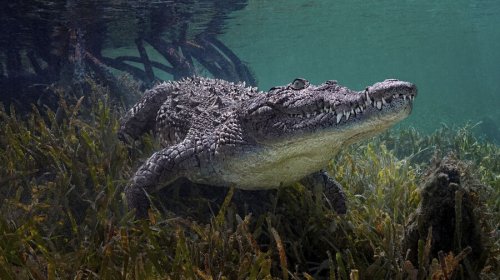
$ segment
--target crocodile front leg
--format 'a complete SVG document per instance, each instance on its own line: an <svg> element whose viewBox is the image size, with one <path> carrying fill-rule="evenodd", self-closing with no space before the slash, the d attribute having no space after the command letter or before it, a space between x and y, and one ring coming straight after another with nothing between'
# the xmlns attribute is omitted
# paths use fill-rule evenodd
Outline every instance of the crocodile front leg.
<svg viewBox="0 0 500 280"><path fill-rule="evenodd" d="M125 193L129 209L131 210L135 209L136 218L147 218L150 205L148 194L156 191L162 187L167 185L182 176L182 172L188 167L194 153L194 149L185 141L173 146L169 147L155 153L138 169L125 189Z"/></svg>
<svg viewBox="0 0 500 280"><path fill-rule="evenodd" d="M310 188L313 189L316 187L320 187L323 191L326 197L329 201L337 214L346 214L347 210L346 201L346 197L344 193L340 184L331 177L330 177L326 171L322 170L307 176L301 180L301 183Z"/></svg>
<svg viewBox="0 0 500 280"><path fill-rule="evenodd" d="M146 91L140 101L130 109L122 119L120 130L118 133L118 137L122 140L126 141L128 137L129 137L135 140L143 133L154 128L155 121L158 111L167 98L178 90L178 86L176 82L166 83L158 85L152 89Z"/></svg>

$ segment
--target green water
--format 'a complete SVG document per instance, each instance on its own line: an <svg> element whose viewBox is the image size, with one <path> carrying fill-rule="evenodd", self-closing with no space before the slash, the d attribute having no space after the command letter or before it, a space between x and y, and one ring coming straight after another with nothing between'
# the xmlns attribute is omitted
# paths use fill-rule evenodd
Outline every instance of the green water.
<svg viewBox="0 0 500 280"><path fill-rule="evenodd" d="M359 0L322 1L302 0L251 0L245 9L235 12L222 39L226 44L251 66L257 76L261 89L267 89L274 85L287 83L295 77L304 77L315 83L330 79L337 79L340 83L356 89L362 89L366 86L386 78L395 78L412 81L420 88L413 115L402 125L410 124L422 130L430 131L438 127L441 123L461 125L466 122L477 122L488 118L496 123L496 128L500 127L500 1L456 0L452 1L406 0L363 1Z"/></svg>
<svg viewBox="0 0 500 280"><path fill-rule="evenodd" d="M58 41L57 36L64 38L64 30L79 30L84 47L98 46L92 51L98 58L102 54L109 57L126 56L139 56L134 40L152 35L161 37L169 41L196 42L195 36L200 34L216 36L252 68L262 91L274 86L286 84L298 76L308 79L315 84L332 78L353 89L360 89L387 78L396 78L417 84L419 91L414 112L402 126L411 125L429 133L444 123L451 125L462 125L466 123L490 122L484 130L495 131L494 137L500 144L500 0L380 0L376 1L356 0L241 0L222 1L160 0L154 2L126 0L106 2L94 0L65 2L45 0L40 1L12 2L1 18L0 24L7 32L0 36L0 77L9 63L7 57L16 62L12 49L19 48L19 63L30 67L26 54L49 45L52 49L40 53L62 54L56 47L67 45L68 41ZM157 53L152 46L146 43L145 47L152 60L170 66L163 56ZM156 77L170 81L172 76L155 68ZM57 82L57 74L53 80L34 82L34 85ZM211 21L220 23L221 29L208 28ZM142 63L126 62L138 68L144 70ZM211 75L201 66L196 73ZM24 69L23 75L33 73L32 69ZM50 55L38 58L51 62ZM11 95L17 95L18 91L12 90Z"/></svg>

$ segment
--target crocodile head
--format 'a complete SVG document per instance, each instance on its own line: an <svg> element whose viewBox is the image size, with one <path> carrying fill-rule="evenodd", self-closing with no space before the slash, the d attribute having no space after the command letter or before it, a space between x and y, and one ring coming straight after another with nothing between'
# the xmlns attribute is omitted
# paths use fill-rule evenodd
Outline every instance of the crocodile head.
<svg viewBox="0 0 500 280"><path fill-rule="evenodd" d="M244 138L247 142L245 153L233 153L234 157L224 155L222 163L226 181L236 183L239 188L254 189L270 188L293 183L307 175L324 168L339 150L354 142L365 139L383 131L408 116L411 111L413 99L417 93L416 87L410 83L392 79L377 83L361 91L354 91L340 85L335 81L328 81L316 87L303 79L297 79L288 85L274 88L263 94L259 94L245 101L237 114Z"/></svg>
<svg viewBox="0 0 500 280"><path fill-rule="evenodd" d="M256 142L266 146L285 145L295 148L293 144L302 145L318 145L323 147L344 145L365 138L383 131L409 115L412 109L412 102L417 93L416 86L412 83L391 79L376 83L362 91L354 91L340 85L335 81L327 81L320 85L316 86L303 79L295 79L291 84L272 88L262 96L256 98L245 108L244 119L246 129Z"/></svg>

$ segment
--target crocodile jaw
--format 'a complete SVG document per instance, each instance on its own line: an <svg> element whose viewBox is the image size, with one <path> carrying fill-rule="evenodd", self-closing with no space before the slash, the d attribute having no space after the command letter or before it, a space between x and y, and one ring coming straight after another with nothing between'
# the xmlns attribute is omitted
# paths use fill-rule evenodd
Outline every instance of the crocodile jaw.
<svg viewBox="0 0 500 280"><path fill-rule="evenodd" d="M339 129L333 129L325 130L315 134L304 135L285 142L255 147L236 157L228 159L220 165L220 173L223 181L230 182L238 188L245 189L269 189L289 185L318 170L324 168L340 149L348 145L373 136L386 130L396 123L407 117L411 111L411 104L407 103L403 108L392 113L375 115L365 121L352 123Z"/></svg>

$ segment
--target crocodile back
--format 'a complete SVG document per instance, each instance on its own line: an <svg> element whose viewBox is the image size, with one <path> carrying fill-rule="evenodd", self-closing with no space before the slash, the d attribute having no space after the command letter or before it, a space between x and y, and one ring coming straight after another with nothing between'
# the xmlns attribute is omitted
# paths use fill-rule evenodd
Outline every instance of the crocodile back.
<svg viewBox="0 0 500 280"><path fill-rule="evenodd" d="M195 134L204 135L214 131L214 128L218 126L236 110L241 107L243 101L256 96L258 93L257 88L245 87L245 83L234 83L216 79L196 77L184 79L178 82L180 89L172 91L158 109L156 117L156 134L161 144L165 147L177 144L186 138L187 135Z"/></svg>

